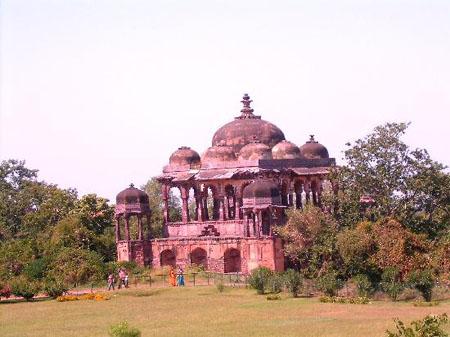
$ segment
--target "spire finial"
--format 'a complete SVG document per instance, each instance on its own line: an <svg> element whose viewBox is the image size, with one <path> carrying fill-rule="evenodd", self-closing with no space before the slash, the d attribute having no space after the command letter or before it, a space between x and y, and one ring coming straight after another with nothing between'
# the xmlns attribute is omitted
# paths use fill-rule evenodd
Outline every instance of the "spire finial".
<svg viewBox="0 0 450 337"><path fill-rule="evenodd" d="M316 142L314 138L314 136L312 133L310 136L309 142L312 143Z"/></svg>
<svg viewBox="0 0 450 337"><path fill-rule="evenodd" d="M134 184L132 183L130 183L129 187L132 188L134 188Z"/></svg>

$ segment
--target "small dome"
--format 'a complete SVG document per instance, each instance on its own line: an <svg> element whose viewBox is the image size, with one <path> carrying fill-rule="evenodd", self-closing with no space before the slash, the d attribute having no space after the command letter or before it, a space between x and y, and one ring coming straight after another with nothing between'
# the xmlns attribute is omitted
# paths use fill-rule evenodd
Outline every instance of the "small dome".
<svg viewBox="0 0 450 337"><path fill-rule="evenodd" d="M250 161L264 159L272 159L272 152L270 147L262 143L254 142L248 144L241 148L238 159L244 161Z"/></svg>
<svg viewBox="0 0 450 337"><path fill-rule="evenodd" d="M243 203L244 207L248 206L250 207L256 205L269 205L267 204L276 205L281 205L281 196L280 191L278 185L273 181L264 179L254 181L244 188L243 193Z"/></svg>
<svg viewBox="0 0 450 337"><path fill-rule="evenodd" d="M229 122L217 130L214 135L212 141L213 146L221 144L232 146L235 153L238 153L242 147L251 142L255 137L260 141L270 147L272 147L285 138L284 134L278 127L271 123L263 120L260 117L253 114L253 110L250 106L252 101L246 93L241 101L244 106L239 117L236 117L234 121Z"/></svg>
<svg viewBox="0 0 450 337"><path fill-rule="evenodd" d="M276 144L272 149L272 155L273 159L297 159L302 158L302 156L300 150L294 143L284 140Z"/></svg>
<svg viewBox="0 0 450 337"><path fill-rule="evenodd" d="M202 163L206 164L209 163L215 163L235 161L236 157L234 153L233 148L229 146L217 145L219 146L214 146L210 147L203 153L202 158Z"/></svg>
<svg viewBox="0 0 450 337"><path fill-rule="evenodd" d="M143 191L139 189L135 188L133 184L130 184L130 187L120 192L116 197L116 203L117 205L122 204L148 204L149 202L149 198L147 194Z"/></svg>
<svg viewBox="0 0 450 337"><path fill-rule="evenodd" d="M300 147L301 154L307 159L325 159L329 158L328 149L327 151L326 147L314 140L314 135L310 135L310 140Z"/></svg>
<svg viewBox="0 0 450 337"><path fill-rule="evenodd" d="M170 157L169 162L169 166L173 168L183 168L187 169L194 168L198 168L201 162L199 154L195 151L188 147L183 146L174 152Z"/></svg>

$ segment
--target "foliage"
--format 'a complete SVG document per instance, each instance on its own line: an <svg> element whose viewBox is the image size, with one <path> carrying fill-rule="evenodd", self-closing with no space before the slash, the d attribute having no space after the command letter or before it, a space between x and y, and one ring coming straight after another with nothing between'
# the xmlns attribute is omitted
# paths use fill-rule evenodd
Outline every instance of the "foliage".
<svg viewBox="0 0 450 337"><path fill-rule="evenodd" d="M400 270L396 267L386 267L381 276L381 282L380 284L383 291L388 294L390 298L394 301L396 301L398 297L401 293L405 287L405 285L402 281L400 277Z"/></svg>
<svg viewBox="0 0 450 337"><path fill-rule="evenodd" d="M317 286L319 290L323 291L326 295L331 296L336 296L337 292L343 287L344 283L342 279L339 275L337 271L333 270L329 270L324 274L320 276L316 279L316 286Z"/></svg>
<svg viewBox="0 0 450 337"><path fill-rule="evenodd" d="M150 209L152 210L152 215L151 219L152 227L152 232L154 237L163 237L163 218L164 202L162 196L162 185L155 178L151 178L144 186L140 187L148 194L149 198ZM169 207L169 218L173 221L181 221L181 203L179 198L175 196L172 190L169 193L168 203Z"/></svg>
<svg viewBox="0 0 450 337"><path fill-rule="evenodd" d="M42 279L45 275L48 265L48 259L46 258L37 258L39 259L32 260L26 265L23 271L23 274L28 277L28 278L37 280Z"/></svg>
<svg viewBox="0 0 450 337"><path fill-rule="evenodd" d="M14 278L11 282L11 293L15 295L16 296L23 297L27 301L31 300L35 295L37 295L40 290L40 284L36 281L30 280L23 276L21 276Z"/></svg>
<svg viewBox="0 0 450 337"><path fill-rule="evenodd" d="M408 282L410 286L418 290L422 295L426 302L430 302L432 298L432 291L435 285L435 277L433 271L430 269L423 270L416 270L411 273L408 278Z"/></svg>
<svg viewBox="0 0 450 337"><path fill-rule="evenodd" d="M73 284L74 286L92 281L100 280L104 278L106 272L101 258L97 253L87 250L71 248L62 248L57 254L52 261L49 272L49 276L62 281L68 284Z"/></svg>
<svg viewBox="0 0 450 337"><path fill-rule="evenodd" d="M0 297L9 298L11 295L11 287L7 284L0 284Z"/></svg>
<svg viewBox="0 0 450 337"><path fill-rule="evenodd" d="M367 275L363 274L357 274L353 279L354 283L356 284L357 292L359 297L368 297L375 292L376 288L374 284L372 283Z"/></svg>
<svg viewBox="0 0 450 337"><path fill-rule="evenodd" d="M219 293L220 293L224 292L225 288L225 284L224 286L223 282L219 282L216 284L216 288Z"/></svg>
<svg viewBox="0 0 450 337"><path fill-rule="evenodd" d="M302 286L302 277L300 273L292 269L289 269L285 271L284 276L284 282L286 287L293 297L297 297L299 293Z"/></svg>
<svg viewBox="0 0 450 337"><path fill-rule="evenodd" d="M66 302L84 300L89 300L102 301L109 300L111 297L109 295L101 293L85 293L87 294L77 295L71 295L59 296L55 299L59 302Z"/></svg>
<svg viewBox="0 0 450 337"><path fill-rule="evenodd" d="M270 294L265 298L270 301L277 300L281 300L281 296L277 294Z"/></svg>
<svg viewBox="0 0 450 337"><path fill-rule="evenodd" d="M332 303L351 304L369 304L370 302L368 297L350 297L330 296L323 296L319 298L319 301L323 303Z"/></svg>
<svg viewBox="0 0 450 337"><path fill-rule="evenodd" d="M337 226L330 214L324 212L319 208L307 205L303 210L292 209L288 210L287 214L288 220L286 225L277 229L277 233L285 240L284 251L288 258L295 263L304 274L310 277L315 277L319 274L332 267L337 267L342 263L336 247Z"/></svg>
<svg viewBox="0 0 450 337"><path fill-rule="evenodd" d="M281 273L273 272L269 279L268 290L269 291L274 294L279 293L283 290L283 285L284 281L283 276Z"/></svg>
<svg viewBox="0 0 450 337"><path fill-rule="evenodd" d="M114 337L139 337L141 336L141 332L136 328L130 327L127 321L124 321L117 324L111 326L109 330L109 336Z"/></svg>
<svg viewBox="0 0 450 337"><path fill-rule="evenodd" d="M264 294L265 292L268 288L269 283L273 273L271 270L265 267L259 267L255 269L251 271L251 273L248 280L249 283L252 288L256 289L258 294Z"/></svg>
<svg viewBox="0 0 450 337"><path fill-rule="evenodd" d="M411 322L410 326L406 326L401 320L395 318L396 331L392 332L388 330L386 332L387 337L446 337L449 335L442 329L442 325L447 323L448 319L447 314L443 314L439 316L433 315L427 315L424 319Z"/></svg>
<svg viewBox="0 0 450 337"><path fill-rule="evenodd" d="M0 279L7 280L15 276L20 275L28 263L32 261L34 253L34 249L32 244L30 240L23 240L9 240L5 242L0 244Z"/></svg>
<svg viewBox="0 0 450 337"><path fill-rule="evenodd" d="M416 232L422 232L427 234L431 237L435 237L449 226L450 175L444 172L444 166L432 160L426 150L420 149L411 150L400 138L406 131L408 124L404 123L388 123L381 126L377 126L372 133L361 139L356 140L353 144L347 143L348 148L344 153L346 164L333 172L331 178L335 186L339 186L339 193L328 200L328 207L338 206L335 210L335 215L341 226L353 226L364 218L395 216L409 228ZM360 207L359 199L365 195L370 195L376 204L368 210L371 214Z"/></svg>
<svg viewBox="0 0 450 337"><path fill-rule="evenodd" d="M69 290L69 287L63 282L59 280L49 278L44 280L43 285L43 289L47 295L53 298L57 298L57 297L61 296Z"/></svg>

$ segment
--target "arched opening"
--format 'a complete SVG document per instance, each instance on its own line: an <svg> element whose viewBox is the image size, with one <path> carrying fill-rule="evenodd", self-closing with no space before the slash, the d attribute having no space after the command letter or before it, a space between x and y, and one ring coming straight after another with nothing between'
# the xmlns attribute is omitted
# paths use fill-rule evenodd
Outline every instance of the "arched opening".
<svg viewBox="0 0 450 337"><path fill-rule="evenodd" d="M171 186L168 191L168 215L169 219L167 220L170 222L178 222L182 220L181 198L180 197L181 193L179 188Z"/></svg>
<svg viewBox="0 0 450 337"><path fill-rule="evenodd" d="M191 264L195 264L196 266L203 267L206 271L207 267L207 252L203 249L199 247L197 247L192 251L190 255L191 259Z"/></svg>
<svg viewBox="0 0 450 337"><path fill-rule="evenodd" d="M225 188L225 194L226 198L225 202L227 219L234 219L235 215L236 207L235 208L236 203L235 188L231 185L227 185Z"/></svg>
<svg viewBox="0 0 450 337"><path fill-rule="evenodd" d="M225 251L224 256L224 272L227 273L240 272L241 270L241 260L240 251L234 248L230 248Z"/></svg>
<svg viewBox="0 0 450 337"><path fill-rule="evenodd" d="M206 220L218 220L219 218L219 207L220 207L218 198L217 200L216 197L216 190L214 186L207 186L205 192L205 216Z"/></svg>
<svg viewBox="0 0 450 337"><path fill-rule="evenodd" d="M261 227L262 225L261 231L262 229L262 235L270 235L271 217L271 213L269 209L268 209L261 211L261 218L262 216L261 223Z"/></svg>
<svg viewBox="0 0 450 337"><path fill-rule="evenodd" d="M175 267L176 265L176 258L175 254L172 250L168 249L163 251L162 251L160 255L160 265L163 266L170 266Z"/></svg>
<svg viewBox="0 0 450 337"><path fill-rule="evenodd" d="M196 192L193 186L189 190L188 201L188 205L189 217L190 221L197 221L198 219L198 212L196 200L195 198Z"/></svg>

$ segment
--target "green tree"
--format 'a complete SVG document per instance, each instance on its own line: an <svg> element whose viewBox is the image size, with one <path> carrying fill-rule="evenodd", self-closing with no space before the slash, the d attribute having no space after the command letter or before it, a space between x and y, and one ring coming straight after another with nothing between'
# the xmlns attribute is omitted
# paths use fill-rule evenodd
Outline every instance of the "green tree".
<svg viewBox="0 0 450 337"><path fill-rule="evenodd" d="M396 301L398 297L401 293L405 287L404 283L401 279L400 270L396 267L387 267L383 272L381 278L381 287L384 292L386 292L393 301Z"/></svg>
<svg viewBox="0 0 450 337"><path fill-rule="evenodd" d="M402 123L388 123L384 125L376 127L372 133L362 139L357 140L354 144L347 143L348 148L344 153L345 164L334 171L331 178L339 188L337 196L328 199L329 206L339 205L336 211L335 215L341 226L352 226L363 219L359 201L362 195L370 195L375 201L372 211L377 217L394 216L414 231L427 233L430 237L435 237L449 226L450 177L444 170L444 166L432 160L426 150L420 149L411 150L400 138L406 131L408 124Z"/></svg>
<svg viewBox="0 0 450 337"><path fill-rule="evenodd" d="M164 205L162 195L162 185L155 178L151 178L145 185L141 187L149 196L149 200L150 208L152 212L151 220L153 236L157 237L163 237L163 215ZM169 216L172 221L181 221L181 206L180 199L174 195L172 189L169 193L169 197L168 201L169 207Z"/></svg>
<svg viewBox="0 0 450 337"><path fill-rule="evenodd" d="M311 206L307 206L304 210L289 209L287 213L288 222L285 226L277 228L277 234L285 240L284 251L288 258L299 267L303 274L309 277L317 277L320 273L324 273L328 269L341 267L342 262L336 247L337 225L331 215L324 212L319 208Z"/></svg>
<svg viewBox="0 0 450 337"><path fill-rule="evenodd" d="M288 269L284 274L284 279L286 287L292 295L293 297L297 297L299 293L302 286L302 277L300 273L292 269Z"/></svg>

